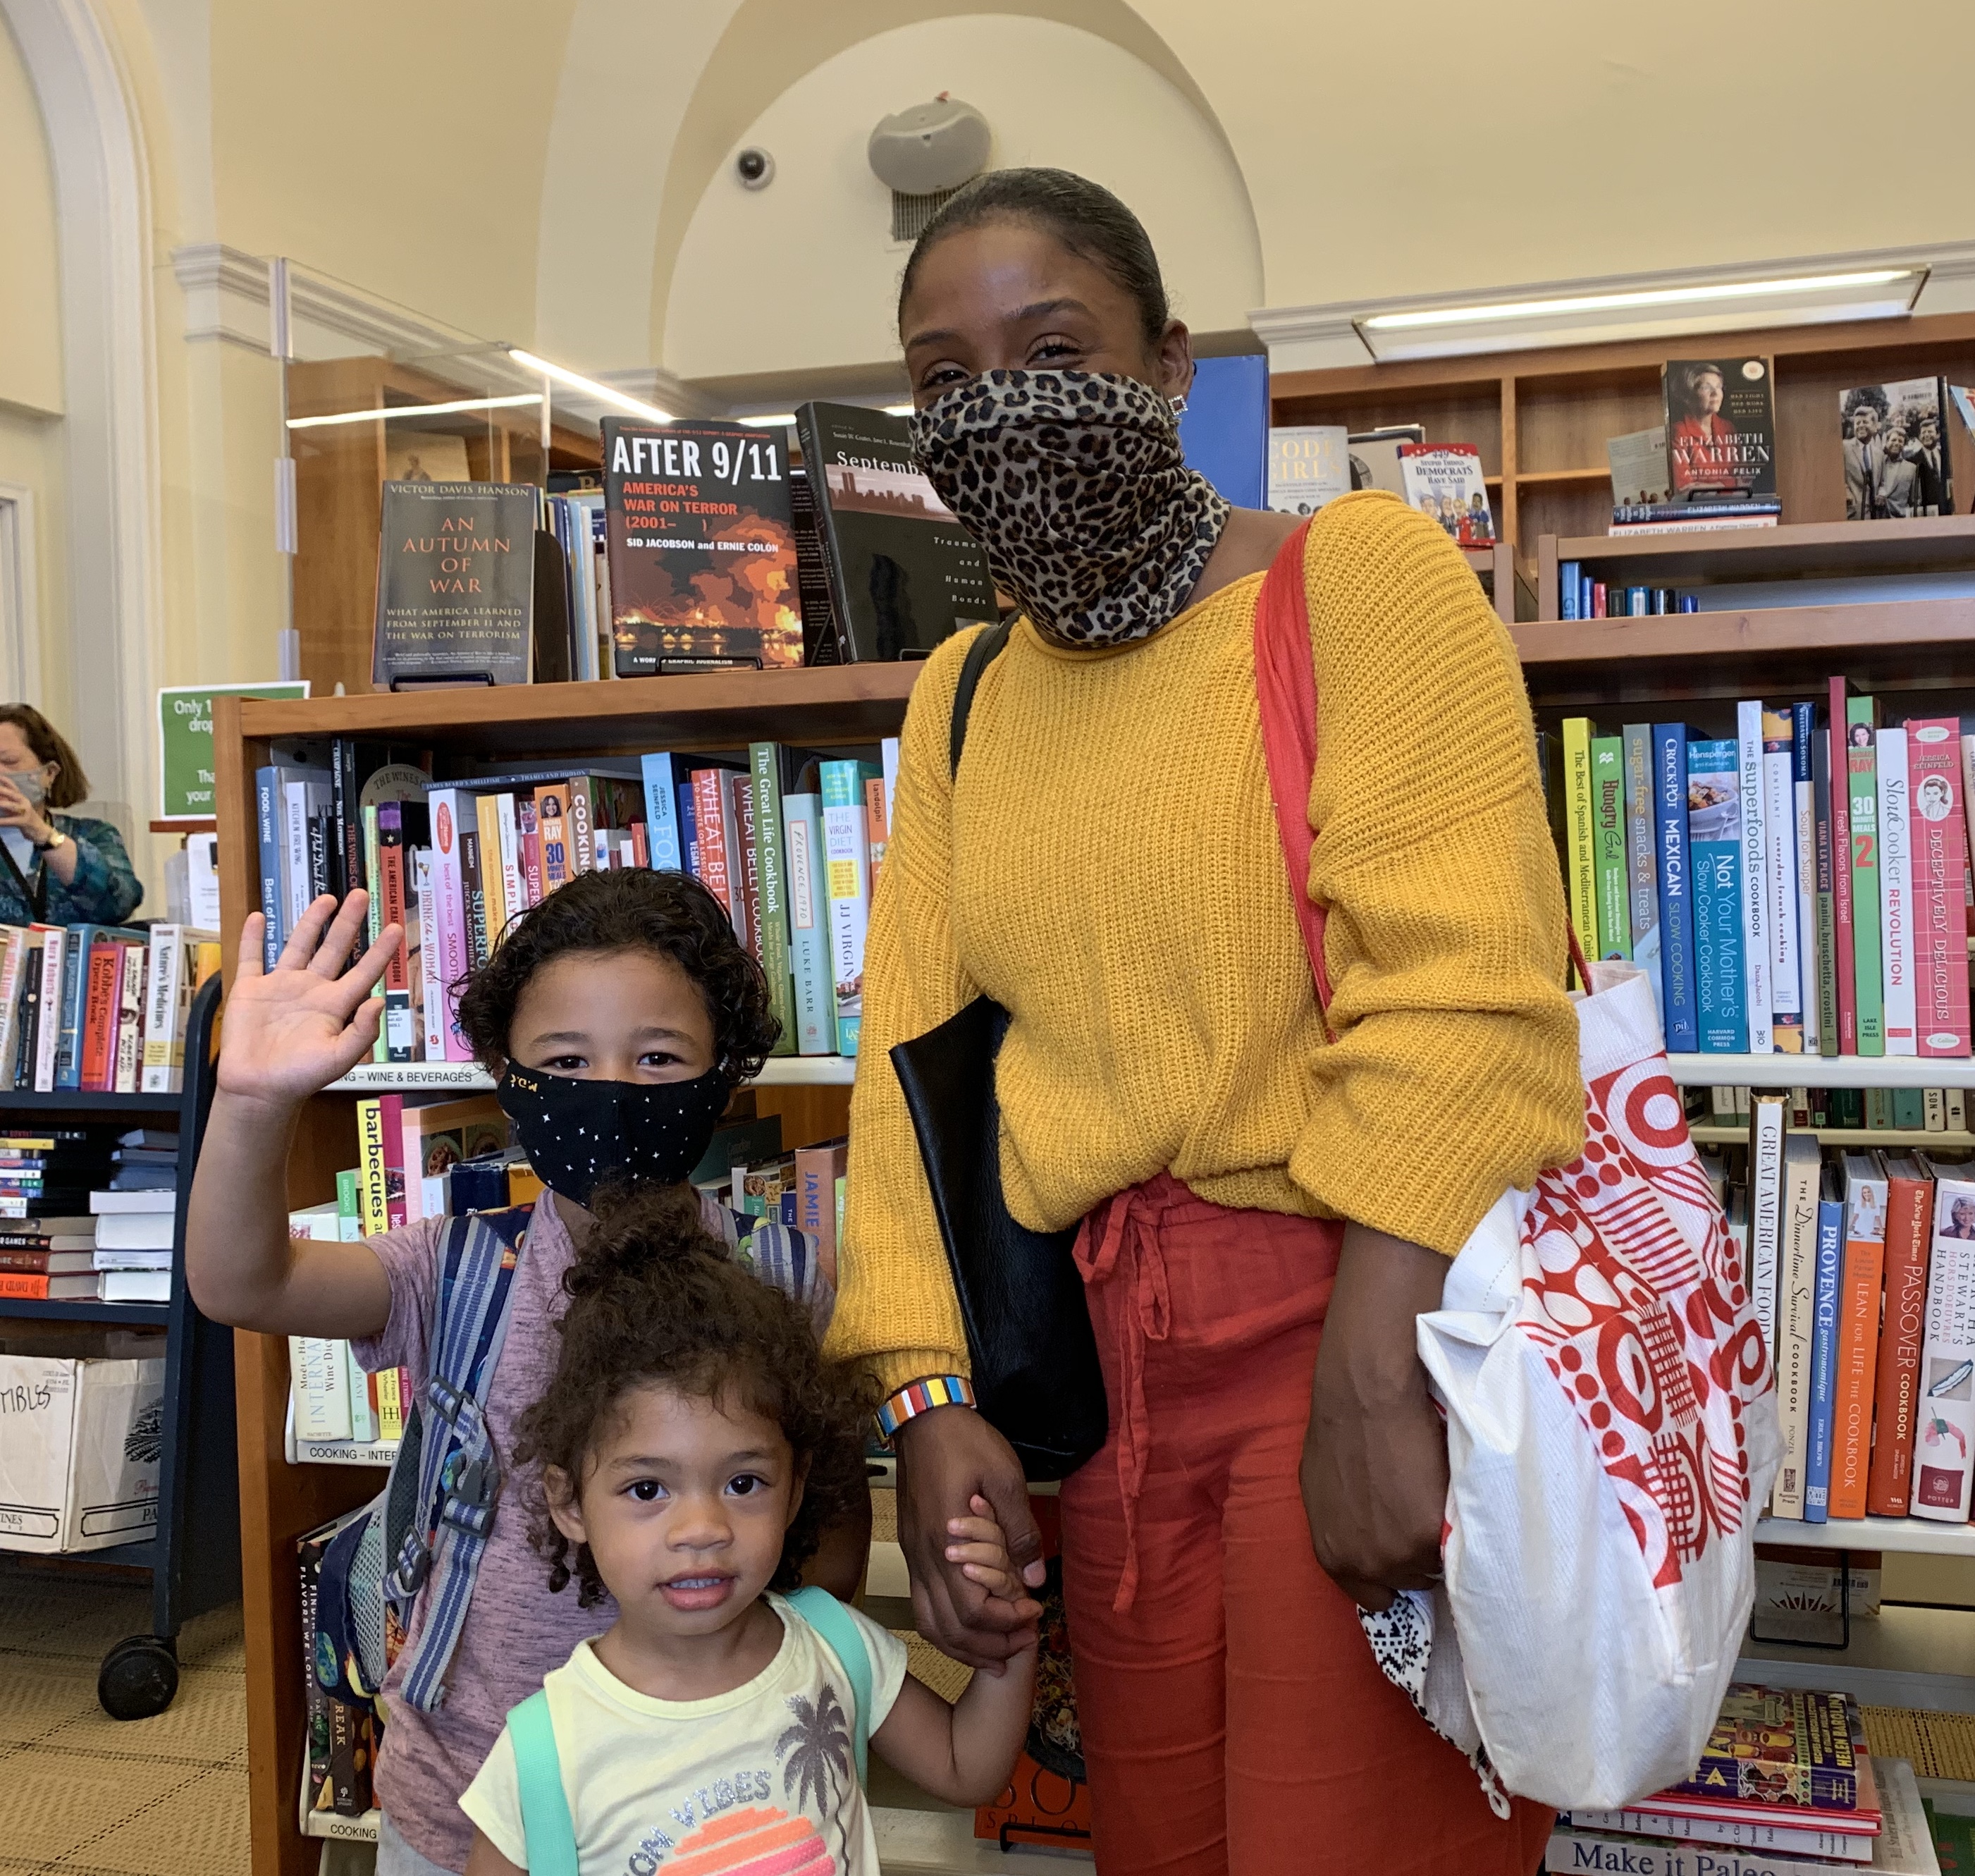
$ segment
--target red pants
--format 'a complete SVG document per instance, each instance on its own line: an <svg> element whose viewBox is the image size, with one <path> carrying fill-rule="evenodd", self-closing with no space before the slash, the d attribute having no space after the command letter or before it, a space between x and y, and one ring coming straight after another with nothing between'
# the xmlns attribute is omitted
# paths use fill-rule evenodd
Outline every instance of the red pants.
<svg viewBox="0 0 1975 1876"><path fill-rule="evenodd" d="M1312 1548L1297 1477L1313 1367L1342 1233L1336 1224L1214 1206L1166 1174L1112 1200L1087 1220L1076 1245L1103 1365L1112 1431L1103 1450L1062 1488L1065 1591L1099 1871L1105 1876L1530 1876L1544 1849L1552 1814L1519 1801L1508 1822L1495 1818L1465 1758L1432 1733L1376 1667L1351 1601L1319 1568Z"/></svg>

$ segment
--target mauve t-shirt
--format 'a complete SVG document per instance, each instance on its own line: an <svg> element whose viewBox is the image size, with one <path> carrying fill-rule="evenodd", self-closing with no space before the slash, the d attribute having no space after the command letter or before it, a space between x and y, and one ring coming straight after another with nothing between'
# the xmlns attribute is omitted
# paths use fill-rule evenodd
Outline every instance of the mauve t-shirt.
<svg viewBox="0 0 1975 1876"><path fill-rule="evenodd" d="M573 1581L560 1594L550 1593L547 1565L528 1542L529 1506L515 1491L511 1458L518 1417L548 1389L559 1349L554 1325L567 1305L560 1282L574 1254L570 1236L553 1204L537 1205L517 1267L512 1317L485 1407L503 1470L503 1494L445 1681L445 1698L434 1713L417 1711L399 1697L409 1650L393 1665L382 1689L389 1719L375 1780L379 1804L413 1849L447 1871L464 1871L473 1833L458 1801L488 1756L511 1709L537 1690L547 1673L565 1664L580 1641L600 1634L616 1620L616 1604L608 1598L583 1610ZM386 1269L392 1291L389 1320L381 1335L353 1344L357 1359L366 1371L403 1366L421 1392L428 1376L428 1338L439 1272L439 1219L428 1219L365 1240ZM703 1194L707 1226L716 1237L733 1236L718 1201ZM421 1632L426 1608L422 1596L413 1608L410 1634Z"/></svg>

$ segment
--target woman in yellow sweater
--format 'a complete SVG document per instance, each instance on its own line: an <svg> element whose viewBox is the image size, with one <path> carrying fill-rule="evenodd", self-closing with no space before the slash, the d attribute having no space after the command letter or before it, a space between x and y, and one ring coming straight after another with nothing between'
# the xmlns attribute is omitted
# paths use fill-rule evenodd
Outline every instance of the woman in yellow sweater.
<svg viewBox="0 0 1975 1876"><path fill-rule="evenodd" d="M869 930L836 1348L868 1359L893 1395L903 1542L922 1630L960 1657L991 1667L1034 1621L1037 1605L989 1597L949 1555L948 1525L980 1494L1035 1555L1020 1466L966 1400L967 1344L910 1120L887 1053L987 992L1012 1012L996 1070L1007 1203L1035 1229L1083 1226L1076 1249L1104 1369L1111 1437L1062 1489L1065 1586L1100 1868L1107 1872L1440 1871L1527 1876L1548 1824L1526 1806L1498 1822L1461 1756L1431 1733L1375 1667L1355 1614L1434 1579L1447 1479L1444 1437L1414 1350L1414 1316L1438 1305L1446 1262L1502 1190L1576 1156L1583 1126L1573 1015L1563 991L1566 920L1520 676L1507 637L1446 535L1388 495L1352 494L1319 514L1303 551L1319 710L1310 892L1328 907L1329 1042L1286 878L1260 743L1252 640L1259 580L1294 521L1230 507L1182 462L1172 411L1193 376L1187 329L1172 317L1144 230L1114 196L1062 171L991 173L952 198L914 248L899 303L920 461L1025 615L978 685L958 781L950 775L948 728L968 633L941 646L916 685L905 728L885 878Z"/></svg>

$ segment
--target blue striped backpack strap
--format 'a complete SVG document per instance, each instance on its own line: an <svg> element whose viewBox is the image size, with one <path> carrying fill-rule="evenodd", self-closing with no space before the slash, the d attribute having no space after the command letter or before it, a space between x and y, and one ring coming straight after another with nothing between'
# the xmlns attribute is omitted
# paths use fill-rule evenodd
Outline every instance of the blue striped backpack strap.
<svg viewBox="0 0 1975 1876"><path fill-rule="evenodd" d="M849 1681L853 1709L849 1717L859 1785L868 1785L868 1749L873 1693L872 1663L864 1638L854 1619L840 1601L820 1586L810 1585L800 1588L785 1598L791 1609L824 1641L842 1667ZM531 1864L530 1876L536 1876Z"/></svg>
<svg viewBox="0 0 1975 1876"><path fill-rule="evenodd" d="M516 1764L518 1789L526 1844L526 1869L529 1876L578 1876L577 1847L563 1779L546 1688L538 1690L508 1713L506 1725Z"/></svg>
<svg viewBox="0 0 1975 1876"><path fill-rule="evenodd" d="M514 1279L532 1208L521 1206L447 1219L428 1351L428 1380L419 1403L417 1489L406 1529L395 1533L384 1591L408 1632L412 1602L423 1590L429 1604L403 1680L403 1697L421 1711L435 1711L444 1700L444 1677L467 1613L481 1560L492 1529L501 1483L499 1460L485 1418L484 1401L500 1358L512 1313Z"/></svg>

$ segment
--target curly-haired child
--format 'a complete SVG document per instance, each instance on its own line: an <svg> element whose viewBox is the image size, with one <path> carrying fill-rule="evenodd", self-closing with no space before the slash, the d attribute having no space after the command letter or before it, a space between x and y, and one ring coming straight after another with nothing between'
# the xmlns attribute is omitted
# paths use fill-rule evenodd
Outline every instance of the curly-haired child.
<svg viewBox="0 0 1975 1876"><path fill-rule="evenodd" d="M1034 1647L974 1677L955 1707L908 1674L903 1643L860 1614L826 1603L832 1635L787 1598L821 1532L863 1493L863 1439L873 1400L855 1370L824 1360L800 1307L739 1269L689 1206L662 1195L607 1213L565 1279L571 1296L554 1381L521 1422L518 1459L540 1466L542 1511L534 1533L558 1593L575 1577L585 1602L613 1597L616 1621L546 1678L543 1695L568 1818L547 1819L573 1861L531 1859L527 1809L514 1715L461 1802L477 1830L465 1876L498 1876L554 1867L642 1871L685 1865L876 1876L878 1858L853 1748L860 1728L885 1760L933 1795L961 1805L985 1802L1005 1785L1030 1720ZM991 1592L1017 1600L1021 1588L988 1506L977 1500L974 1516L954 1521L947 1555ZM862 1651L864 1693L840 1652Z"/></svg>
<svg viewBox="0 0 1975 1876"><path fill-rule="evenodd" d="M460 995L458 1020L549 1193L530 1217L515 1270L508 1331L482 1400L496 1451L505 1466L519 1415L544 1392L554 1366L564 1278L595 1223L590 1201L602 1191L671 1191L698 1206L688 1180L736 1085L755 1073L777 1033L763 977L711 894L683 874L629 870L580 875L518 918ZM406 1367L422 1397L440 1269L442 1221L430 1218L354 1244L288 1239L288 1153L301 1103L370 1055L383 1004L370 994L400 934L391 926L353 967L343 969L363 926L365 895L354 893L339 910L325 897L309 908L273 971L262 973L261 915L247 919L225 1016L216 1091L189 1203L186 1273L200 1308L218 1320L267 1333L349 1338L366 1368ZM389 1720L376 1778L382 1812L379 1876L443 1876L463 1870L472 1838L457 1802L515 1705L583 1639L610 1628L610 1604L547 1594L522 1516L500 1503L435 1706L403 1697L408 1647L382 1687ZM815 1576L845 1595L854 1591L868 1542L868 1508L848 1504ZM759 1274L796 1289L820 1330L833 1300L807 1244ZM699 1214L715 1236L735 1244L754 1226L708 1199ZM410 1614L416 1641L432 1598L422 1592Z"/></svg>

